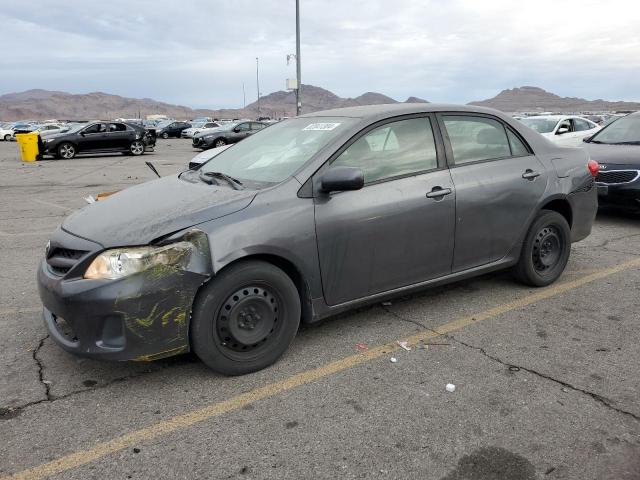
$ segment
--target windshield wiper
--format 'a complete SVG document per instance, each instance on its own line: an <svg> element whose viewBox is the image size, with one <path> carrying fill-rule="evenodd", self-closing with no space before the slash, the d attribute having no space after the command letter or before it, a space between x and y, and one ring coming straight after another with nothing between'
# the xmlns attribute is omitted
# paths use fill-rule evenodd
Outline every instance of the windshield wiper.
<svg viewBox="0 0 640 480"><path fill-rule="evenodd" d="M233 188L237 190L244 189L243 183L236 179L228 175L221 172L206 172L200 171L199 175L201 179L207 183L212 184L212 179L221 179L227 181Z"/></svg>

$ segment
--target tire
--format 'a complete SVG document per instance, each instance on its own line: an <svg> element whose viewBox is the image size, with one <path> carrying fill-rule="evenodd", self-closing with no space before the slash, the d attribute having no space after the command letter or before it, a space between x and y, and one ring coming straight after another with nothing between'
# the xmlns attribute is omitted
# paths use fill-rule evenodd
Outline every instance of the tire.
<svg viewBox="0 0 640 480"><path fill-rule="evenodd" d="M227 144L226 140L223 138L217 138L213 143L213 147L216 148L221 147Z"/></svg>
<svg viewBox="0 0 640 480"><path fill-rule="evenodd" d="M245 261L229 267L202 288L194 304L191 328L191 344L194 352L209 368L223 375L241 375L260 370L274 363L286 351L296 334L299 326L301 311L299 294L293 282L283 271L271 264L260 261Z"/></svg>
<svg viewBox="0 0 640 480"><path fill-rule="evenodd" d="M131 143L129 150L131 155L138 156L144 154L145 150L145 146L143 142L139 140L136 140Z"/></svg>
<svg viewBox="0 0 640 480"><path fill-rule="evenodd" d="M528 231L524 242L519 261L514 268L514 274L519 281L527 285L538 287L546 286L556 281L564 271L570 255L571 245L571 231L566 219L560 214L554 211L542 210L534 220Z"/></svg>
<svg viewBox="0 0 640 480"><path fill-rule="evenodd" d="M75 157L76 153L76 147L72 144L68 142L64 142L58 146L56 151L59 158L64 159L71 159Z"/></svg>
<svg viewBox="0 0 640 480"><path fill-rule="evenodd" d="M161 136L162 136L163 139L167 139L169 138L169 134L167 132L163 132Z"/></svg>
<svg viewBox="0 0 640 480"><path fill-rule="evenodd" d="M4 141L8 141L7 142L11 140L11 136L10 134L6 134L4 137Z"/></svg>

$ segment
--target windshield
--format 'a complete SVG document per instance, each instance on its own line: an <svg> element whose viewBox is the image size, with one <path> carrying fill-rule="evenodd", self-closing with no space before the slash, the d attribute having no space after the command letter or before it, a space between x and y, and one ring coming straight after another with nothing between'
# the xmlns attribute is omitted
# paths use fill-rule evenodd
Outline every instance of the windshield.
<svg viewBox="0 0 640 480"><path fill-rule="evenodd" d="M627 115L629 116L622 117L609 124L597 133L591 138L590 142L611 144L622 143L640 143L640 115Z"/></svg>
<svg viewBox="0 0 640 480"><path fill-rule="evenodd" d="M340 117L310 117L308 118L297 118L284 121L264 129L242 141L215 157L200 168L204 172L221 172L244 182L269 183L278 183L289 177L315 154L333 139L359 119Z"/></svg>
<svg viewBox="0 0 640 480"><path fill-rule="evenodd" d="M533 118L524 118L519 121L527 126L532 129L539 133L549 133L553 131L557 123L557 119Z"/></svg>

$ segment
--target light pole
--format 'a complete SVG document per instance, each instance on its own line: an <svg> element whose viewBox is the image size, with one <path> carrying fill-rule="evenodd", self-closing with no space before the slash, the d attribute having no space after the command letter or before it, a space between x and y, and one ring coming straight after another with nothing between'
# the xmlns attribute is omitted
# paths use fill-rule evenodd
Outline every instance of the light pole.
<svg viewBox="0 0 640 480"><path fill-rule="evenodd" d="M301 91L302 87L301 78L301 64L300 41L300 25L299 4L299 0L296 0L296 70L297 78L296 101L296 109L297 115L301 114L302 107L301 98Z"/></svg>
<svg viewBox="0 0 640 480"><path fill-rule="evenodd" d="M243 95L243 109L246 108L246 102L245 85L243 81L242 85Z"/></svg>
<svg viewBox="0 0 640 480"><path fill-rule="evenodd" d="M258 114L260 117L260 94L259 73L259 59L260 58L256 57L256 74L257 94L257 106Z"/></svg>

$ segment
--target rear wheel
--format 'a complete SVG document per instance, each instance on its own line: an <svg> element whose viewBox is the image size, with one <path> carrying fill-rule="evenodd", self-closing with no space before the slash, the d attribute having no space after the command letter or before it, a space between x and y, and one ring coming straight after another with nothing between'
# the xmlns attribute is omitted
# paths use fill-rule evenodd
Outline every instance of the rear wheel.
<svg viewBox="0 0 640 480"><path fill-rule="evenodd" d="M532 224L525 239L518 264L514 268L515 276L523 283L533 286L546 286L557 280L564 270L569 258L571 246L571 235L570 228L565 218L557 212L542 209Z"/></svg>
<svg viewBox="0 0 640 480"><path fill-rule="evenodd" d="M137 140L133 142L132 142L130 146L130 151L132 155L137 156L141 155L144 153L145 149L144 143L141 141Z"/></svg>
<svg viewBox="0 0 640 480"><path fill-rule="evenodd" d="M71 159L75 157L76 153L76 149L74 145L70 143L66 142L58 145L57 153L59 158L67 159Z"/></svg>
<svg viewBox="0 0 640 480"><path fill-rule="evenodd" d="M286 350L294 338L299 326L301 309L298 292L292 281L283 271L271 264L259 261L250 261L237 264L224 271L203 288L194 304L191 334L191 342L194 351L203 362L214 371L226 375L241 375L262 369L274 363Z"/></svg>
<svg viewBox="0 0 640 480"><path fill-rule="evenodd" d="M227 144L227 143L224 138L219 138L215 140L214 145L215 148L221 147Z"/></svg>

